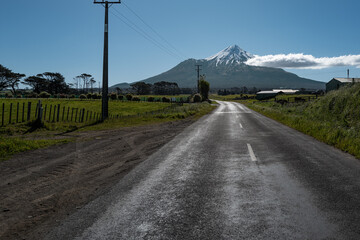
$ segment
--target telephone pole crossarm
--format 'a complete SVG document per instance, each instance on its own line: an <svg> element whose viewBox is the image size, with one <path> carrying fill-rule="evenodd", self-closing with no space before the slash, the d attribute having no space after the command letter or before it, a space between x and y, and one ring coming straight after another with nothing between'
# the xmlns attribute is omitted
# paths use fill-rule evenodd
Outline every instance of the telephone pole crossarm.
<svg viewBox="0 0 360 240"><path fill-rule="evenodd" d="M112 4L120 4L122 0L114 1L107 1L101 0L103 1L98 1L94 0L94 4L101 4L104 6L105 10L105 15L104 36L104 46L103 67L103 71L102 102L102 121L103 121L108 118L108 33L109 29L108 24L108 12L109 6L110 8Z"/></svg>
<svg viewBox="0 0 360 240"><path fill-rule="evenodd" d="M94 4L106 4L104 3L113 4L117 4L121 3L121 0L117 1L94 1Z"/></svg>

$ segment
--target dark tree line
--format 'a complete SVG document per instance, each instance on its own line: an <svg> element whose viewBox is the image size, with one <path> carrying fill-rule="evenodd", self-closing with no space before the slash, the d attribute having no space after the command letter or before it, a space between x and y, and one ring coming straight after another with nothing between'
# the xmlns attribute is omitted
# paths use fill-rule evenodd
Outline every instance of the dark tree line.
<svg viewBox="0 0 360 240"><path fill-rule="evenodd" d="M157 82L152 85L152 84L141 82L137 82L133 84L130 85L137 95L147 95L151 94L160 95L177 95L181 93L182 92L177 83L172 82L160 81L162 82Z"/></svg>
<svg viewBox="0 0 360 240"><path fill-rule="evenodd" d="M258 89L255 87L248 89L248 88L244 86L245 87L237 88L239 87L235 87L228 89L219 89L218 91L218 95L226 95L243 94L254 94L258 92Z"/></svg>
<svg viewBox="0 0 360 240"><path fill-rule="evenodd" d="M46 72L42 74L38 74L35 76L31 76L25 79L24 79L23 83L30 86L36 94L44 91L49 93L51 94L68 93L70 89L69 85L65 82L65 78L59 73Z"/></svg>
<svg viewBox="0 0 360 240"><path fill-rule="evenodd" d="M84 73L74 78L76 84L67 84L63 75L59 73L47 72L39 74L25 78L25 74L15 73L9 69L5 67L0 64L0 91L4 89L9 88L14 96L16 95L18 87L20 83L30 86L34 92L38 94L42 92L46 92L53 95L62 93L63 94L67 94L71 92L80 92L81 89L83 93L90 89L93 93L93 87L96 82L92 76L92 75ZM70 89L71 85L75 87L75 89Z"/></svg>

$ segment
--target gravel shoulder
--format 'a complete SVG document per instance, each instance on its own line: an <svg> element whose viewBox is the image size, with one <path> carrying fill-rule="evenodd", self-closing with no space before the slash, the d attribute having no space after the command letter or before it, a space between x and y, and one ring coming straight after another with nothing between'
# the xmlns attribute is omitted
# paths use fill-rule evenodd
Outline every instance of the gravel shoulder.
<svg viewBox="0 0 360 240"><path fill-rule="evenodd" d="M133 168L176 136L195 121L187 118L186 120L170 122L146 126L126 128L115 130L94 131L90 132L75 132L67 135L76 138L74 142L19 154L6 161L0 163L0 239L41 239L46 232L67 216L99 196L104 194Z"/></svg>

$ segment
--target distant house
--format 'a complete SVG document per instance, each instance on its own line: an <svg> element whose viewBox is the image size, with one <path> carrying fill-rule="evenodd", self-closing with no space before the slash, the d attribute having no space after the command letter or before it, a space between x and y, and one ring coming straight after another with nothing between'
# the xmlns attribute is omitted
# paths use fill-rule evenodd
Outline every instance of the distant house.
<svg viewBox="0 0 360 240"><path fill-rule="evenodd" d="M274 89L271 91L261 91L257 93L256 94L256 99L259 100L264 100L269 99L275 97L279 94L294 94L299 91L298 90L288 89Z"/></svg>
<svg viewBox="0 0 360 240"><path fill-rule="evenodd" d="M334 78L327 83L326 84L326 92L339 89L339 88L348 84L355 83L360 83L360 78Z"/></svg>

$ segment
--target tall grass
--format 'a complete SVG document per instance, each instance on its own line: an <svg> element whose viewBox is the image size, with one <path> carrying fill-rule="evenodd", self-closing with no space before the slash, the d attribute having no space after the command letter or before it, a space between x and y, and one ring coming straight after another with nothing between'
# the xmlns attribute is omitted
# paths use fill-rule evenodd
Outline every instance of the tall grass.
<svg viewBox="0 0 360 240"><path fill-rule="evenodd" d="M293 103L281 105L281 104L269 102L243 102L249 107L269 117L279 121L291 127L310 135L319 140L336 147L353 155L360 159L360 83L354 85L345 87L335 91L331 91L323 97L311 102L301 103Z"/></svg>

